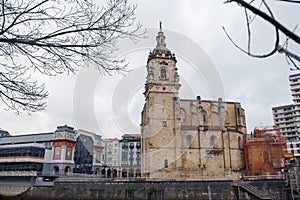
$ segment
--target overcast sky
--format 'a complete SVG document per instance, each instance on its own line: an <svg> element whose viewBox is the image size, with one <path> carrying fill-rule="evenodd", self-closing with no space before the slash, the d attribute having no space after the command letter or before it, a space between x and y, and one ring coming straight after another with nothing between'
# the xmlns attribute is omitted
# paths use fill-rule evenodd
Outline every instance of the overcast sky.
<svg viewBox="0 0 300 200"><path fill-rule="evenodd" d="M83 129L97 133L105 137L119 137L125 133L139 133L140 114L144 101L143 94L144 90L146 63L149 50L155 48L155 35L159 22L162 21L167 43L167 47L177 55L179 72L182 86L180 94L181 98L194 98L198 95L205 99L216 100L218 93L226 101L236 101L241 103L246 112L247 128L249 133L256 126L262 126L273 125L273 121L271 108L275 106L291 104L291 97L288 76L293 73L283 56L276 55L266 59L255 59L244 54L232 45L222 30L223 25L238 44L245 45L247 40L244 11L235 4L223 4L224 0L214 0L164 1L160 0L142 1L129 1L138 5L136 12L138 21L148 30L148 38L137 44L132 45L125 43L120 44L121 51L115 54L120 57L125 56L130 63L131 71L125 76L101 77L93 71L84 68L76 75L62 75L55 77L43 77L39 75L35 75L41 83L45 82L50 95L47 101L48 105L46 111L30 114L24 113L17 115L1 106L0 127L14 135L18 134L37 133L54 131L58 125L68 124L78 129ZM299 23L300 16L299 5L295 5L269 0L270 5L278 19L292 29ZM253 48L261 52L267 51L272 47L274 36L271 26L258 20L253 29ZM295 52L300 52L298 47ZM299 29L295 32L300 33Z"/></svg>

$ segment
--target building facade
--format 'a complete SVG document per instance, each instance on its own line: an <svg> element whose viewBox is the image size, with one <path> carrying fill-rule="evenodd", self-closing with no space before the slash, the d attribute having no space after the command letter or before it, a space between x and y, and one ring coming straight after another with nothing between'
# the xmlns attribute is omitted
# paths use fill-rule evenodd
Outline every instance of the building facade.
<svg viewBox="0 0 300 200"><path fill-rule="evenodd" d="M119 171L120 163L120 148L119 139L117 138L106 138L102 140L103 144L103 148L104 148L102 153L103 167L101 174L102 177L105 178L109 178L120 177L120 169Z"/></svg>
<svg viewBox="0 0 300 200"><path fill-rule="evenodd" d="M286 142L286 138L281 135L279 127L275 126L271 127L258 128L254 129L254 135L251 135L252 137L244 139L244 150L246 166L246 176L263 176L271 178L274 176L274 178L281 176L284 168L286 167L285 156L287 152Z"/></svg>
<svg viewBox="0 0 300 200"><path fill-rule="evenodd" d="M51 158L49 164L47 163L44 164L50 167L50 169L53 173L58 175L61 174L68 174L73 172L74 164L74 154L76 142L76 134L74 128L66 125L62 126L58 126L56 131L54 132L53 137L51 140L52 144Z"/></svg>
<svg viewBox="0 0 300 200"><path fill-rule="evenodd" d="M282 135L286 137L287 145L287 151L292 154L296 157L300 157L300 74L294 74L289 76L289 80L290 84L293 103L293 104L286 105L275 107L272 108L273 117L275 125L280 127L280 131Z"/></svg>
<svg viewBox="0 0 300 200"><path fill-rule="evenodd" d="M103 163L101 158L104 147L102 145L102 139L100 135L83 130L78 130L77 133L76 145L75 147L74 162L75 166L73 171L76 173L95 174L100 176L101 168L102 170Z"/></svg>
<svg viewBox="0 0 300 200"><path fill-rule="evenodd" d="M52 159L52 148L51 141L53 136L53 132L51 133L43 133L31 135L23 135L13 136L7 135L0 138L0 172L19 171L25 171L23 172L33 171L40 174L50 174L50 163Z"/></svg>
<svg viewBox="0 0 300 200"><path fill-rule="evenodd" d="M96 174L100 174L102 167L102 162L101 158L103 147L101 141L101 136L82 130L77 131L72 127L65 125L63 126L58 126L54 132L36 134L32 134L13 136L6 134L0 138L0 172L33 172L39 175L53 175L57 176L64 175L69 175L73 173Z"/></svg>
<svg viewBox="0 0 300 200"><path fill-rule="evenodd" d="M182 180L207 179L226 180L239 179L245 168L243 149L243 139L246 133L246 126L244 110L238 102L225 102L220 97L217 101L203 100L199 97L193 100L184 100L180 99L179 94L180 84L178 70L176 66L176 57L166 46L164 33L160 30L156 38L157 44L153 51L150 52L147 62L147 75L144 94L145 98L145 104L142 112L141 129L142 155L142 176L148 180L163 179Z"/></svg>
<svg viewBox="0 0 300 200"><path fill-rule="evenodd" d="M141 176L141 143L140 134L125 134L120 141L120 156L121 160L120 164L120 173L121 171L120 177L125 178L131 178L135 177L136 178L140 178Z"/></svg>

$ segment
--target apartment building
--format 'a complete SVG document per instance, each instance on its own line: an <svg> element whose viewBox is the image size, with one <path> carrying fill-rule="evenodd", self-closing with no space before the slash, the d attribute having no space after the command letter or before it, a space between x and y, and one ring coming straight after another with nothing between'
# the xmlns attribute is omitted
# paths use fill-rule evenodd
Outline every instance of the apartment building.
<svg viewBox="0 0 300 200"><path fill-rule="evenodd" d="M275 125L280 127L280 131L282 135L286 137L287 145L287 151L292 154L296 157L300 157L300 73L296 74L294 74L289 76L289 80L290 84L293 103L293 104L286 105L274 107L272 109L273 116L274 122Z"/></svg>

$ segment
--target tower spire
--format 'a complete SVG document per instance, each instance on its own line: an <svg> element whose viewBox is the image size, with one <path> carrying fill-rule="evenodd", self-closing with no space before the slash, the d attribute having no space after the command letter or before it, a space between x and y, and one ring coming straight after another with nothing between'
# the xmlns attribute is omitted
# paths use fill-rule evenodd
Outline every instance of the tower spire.
<svg viewBox="0 0 300 200"><path fill-rule="evenodd" d="M156 38L157 42L157 46L155 47L166 47L165 38L164 33L162 31L162 23L160 20L159 24L160 32L159 30L158 34Z"/></svg>
<svg viewBox="0 0 300 200"><path fill-rule="evenodd" d="M156 58L158 57L171 58L175 60L176 63L176 61L175 54L170 51L166 46L166 38L163 31L162 30L162 23L163 22L159 21L159 29L158 33L156 37L156 41L157 43L155 48L150 53L148 59Z"/></svg>

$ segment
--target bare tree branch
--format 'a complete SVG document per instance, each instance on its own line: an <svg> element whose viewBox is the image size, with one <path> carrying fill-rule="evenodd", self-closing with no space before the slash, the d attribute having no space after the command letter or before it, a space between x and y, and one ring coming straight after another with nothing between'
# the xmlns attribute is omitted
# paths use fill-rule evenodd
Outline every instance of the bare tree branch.
<svg viewBox="0 0 300 200"><path fill-rule="evenodd" d="M235 46L236 47L243 52L252 57L261 58L265 58L271 56L277 52L277 48L279 44L279 32L277 27L273 27L275 28L275 40L273 49L269 52L265 54L253 54L251 51L251 30L250 26L251 22L254 22L249 18L246 7L245 10L245 12L247 28L248 44L247 43L248 49L246 50L242 49L241 47L237 45L229 35L223 26L223 29L225 33L229 39ZM268 6L264 0L262 0L262 4L266 7L271 17L274 18L274 16L271 10Z"/></svg>
<svg viewBox="0 0 300 200"><path fill-rule="evenodd" d="M247 51L238 46L228 34L224 27L223 28L224 32L232 43L240 50L249 55L253 57L261 58L265 58L271 56L277 52L282 53L287 57L288 63L292 63L296 70L300 70L300 69L295 62L300 62L299 56L295 54L288 50L285 46L287 47L287 41L290 39L298 45L300 44L300 38L296 33L295 35L295 30L290 30L276 20L270 8L265 0L261 0L261 2L267 10L268 14L262 11L260 6L257 8L251 5L255 0L253 0L249 3L243 0L228 0L224 3L229 3L234 2L239 3L237 4L245 9L246 23L248 39L248 46ZM251 52L251 30L250 25L253 19L251 21L247 11L248 10L254 13L256 18L258 16L270 23L275 29L276 38L274 43L274 47L269 53L265 54L256 55ZM280 40L279 35L279 31L288 38L287 39L283 46L279 46ZM277 0L280 1L295 3L300 3L300 1L284 0Z"/></svg>
<svg viewBox="0 0 300 200"><path fill-rule="evenodd" d="M135 12L136 6L128 4L127 0L109 0L107 5L101 7L96 5L90 0L64 0L60 1L52 0L1 0L0 15L0 98L8 108L19 112L23 110L30 112L38 111L45 108L45 99L48 95L43 85L39 85L34 81L30 81L30 73L34 70L46 75L54 75L66 72L70 72L74 73L82 66L93 66L99 70L99 73L106 74L126 70L127 64L124 59L117 60L111 55L116 49L116 43L118 39L127 37L135 40L144 34L139 32L141 25L135 22Z"/></svg>
<svg viewBox="0 0 300 200"><path fill-rule="evenodd" d="M278 0L276 1L280 1L292 3L300 3L300 1L298 0Z"/></svg>
<svg viewBox="0 0 300 200"><path fill-rule="evenodd" d="M295 41L296 43L300 44L300 37L288 29L276 20L271 16L268 15L255 7L248 3L243 0L228 0L224 3L229 3L234 2L238 3L238 4L256 14L261 17L265 20L272 24L273 26L277 28L288 37Z"/></svg>

